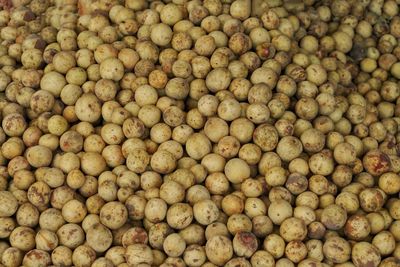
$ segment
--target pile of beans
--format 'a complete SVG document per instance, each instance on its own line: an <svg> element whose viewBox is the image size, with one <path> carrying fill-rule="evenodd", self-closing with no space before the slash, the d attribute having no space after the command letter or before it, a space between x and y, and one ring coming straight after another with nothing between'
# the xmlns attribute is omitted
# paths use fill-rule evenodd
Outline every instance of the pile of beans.
<svg viewBox="0 0 400 267"><path fill-rule="evenodd" d="M399 267L400 261L400 0L7 0L1 0L0 12L0 267L43 267L47 266L104 267L274 267Z"/></svg>

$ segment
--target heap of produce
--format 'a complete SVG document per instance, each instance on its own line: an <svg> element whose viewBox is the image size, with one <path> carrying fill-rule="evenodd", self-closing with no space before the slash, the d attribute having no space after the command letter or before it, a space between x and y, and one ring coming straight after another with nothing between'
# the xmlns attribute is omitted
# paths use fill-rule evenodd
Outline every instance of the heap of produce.
<svg viewBox="0 0 400 267"><path fill-rule="evenodd" d="M399 0L57 0L0 0L0 267L154 267L330 267L399 267L400 263L400 25Z"/></svg>

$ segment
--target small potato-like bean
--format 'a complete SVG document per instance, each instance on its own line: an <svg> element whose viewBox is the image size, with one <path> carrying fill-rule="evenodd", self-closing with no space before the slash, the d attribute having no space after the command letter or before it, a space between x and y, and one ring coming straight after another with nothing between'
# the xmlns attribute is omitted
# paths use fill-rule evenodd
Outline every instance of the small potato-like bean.
<svg viewBox="0 0 400 267"><path fill-rule="evenodd" d="M126 249L125 255L127 263L132 266L137 265L141 263L145 263L151 265L153 262L153 256L151 248L149 246L142 244L135 244L128 246Z"/></svg>
<svg viewBox="0 0 400 267"><path fill-rule="evenodd" d="M22 264L23 263L24 266L32 267L37 266L45 266L50 265L51 261L51 258L49 253L45 251L39 249L35 249L30 251L24 256Z"/></svg>
<svg viewBox="0 0 400 267"><path fill-rule="evenodd" d="M378 266L381 259L381 256L378 249L373 245L367 242L360 242L353 245L351 255L352 261L357 262L361 264L366 264L370 263L374 266Z"/></svg>
<svg viewBox="0 0 400 267"><path fill-rule="evenodd" d="M0 191L0 216L3 217L10 217L17 211L18 207L18 203L16 199L11 192L5 191Z"/></svg>
<svg viewBox="0 0 400 267"><path fill-rule="evenodd" d="M241 256L243 256L247 258L251 257L258 247L258 242L256 237L252 233L244 232L238 232L235 236L232 242L233 244L233 249L236 255Z"/></svg>
<svg viewBox="0 0 400 267"><path fill-rule="evenodd" d="M327 239L323 246L323 250L324 256L328 258L331 261L335 263L341 263L345 262L350 259L351 249L350 245L347 241L340 237L335 237L335 236Z"/></svg>
<svg viewBox="0 0 400 267"><path fill-rule="evenodd" d="M96 252L103 252L107 250L111 245L112 241L112 234L110 230L101 224L96 224L89 228L89 229L86 234L86 239L89 246L93 248Z"/></svg>
<svg viewBox="0 0 400 267"><path fill-rule="evenodd" d="M194 134L190 136L186 142L186 151L190 157L191 157L195 159L200 159L202 158L211 151L211 143L209 139L203 134L198 133L194 133Z"/></svg>
<svg viewBox="0 0 400 267"><path fill-rule="evenodd" d="M303 220L294 217L290 217L283 221L280 227L280 233L283 238L287 241L303 240L306 237L307 233L307 229L305 224Z"/></svg>
<svg viewBox="0 0 400 267"><path fill-rule="evenodd" d="M183 254L184 251L186 247L186 244L183 238L178 234L174 233L175 234L171 234L166 237L163 244L163 248L166 254L171 257L178 257Z"/></svg>
<svg viewBox="0 0 400 267"><path fill-rule="evenodd" d="M101 107L100 102L96 96L91 93L87 93L82 95L82 96L78 98L75 104L75 113L78 119L82 121L89 122L94 122L98 120L100 118L101 114Z"/></svg>
<svg viewBox="0 0 400 267"><path fill-rule="evenodd" d="M101 208L100 213L100 219L101 223L105 225L107 227L113 230L117 229L124 225L128 218L128 213L127 209L122 203L113 201L115 202L109 202L107 203Z"/></svg>
<svg viewBox="0 0 400 267"><path fill-rule="evenodd" d="M4 131L4 133L8 135L9 136L21 136L25 130L27 126L27 124L24 118L21 114L17 113L11 113L4 117L2 121L2 127Z"/></svg>
<svg viewBox="0 0 400 267"><path fill-rule="evenodd" d="M207 241L205 248L208 259L213 263L217 265L223 265L231 259L233 255L233 250L232 243L229 238L220 235L216 235Z"/></svg>
<svg viewBox="0 0 400 267"><path fill-rule="evenodd" d="M35 243L35 234L36 234L34 230L30 228L22 226L19 226L12 231L9 238L11 246L19 249L23 251L28 251L34 248L36 244Z"/></svg>
<svg viewBox="0 0 400 267"><path fill-rule="evenodd" d="M55 249L57 247L58 243L58 239L57 234L48 230L43 229L39 231L38 231L35 238L36 246L39 249L46 251L51 251Z"/></svg>
<svg viewBox="0 0 400 267"><path fill-rule="evenodd" d="M180 203L176 203L171 206L168 210L166 219L167 219L168 224L173 228L178 229L182 229L188 226L189 226L193 219L193 213L192 209L188 204Z"/></svg>
<svg viewBox="0 0 400 267"><path fill-rule="evenodd" d="M198 223L205 225L208 225L214 222L218 219L220 213L218 208L215 203L211 200L206 200L198 201L193 207L193 211L194 217Z"/></svg>

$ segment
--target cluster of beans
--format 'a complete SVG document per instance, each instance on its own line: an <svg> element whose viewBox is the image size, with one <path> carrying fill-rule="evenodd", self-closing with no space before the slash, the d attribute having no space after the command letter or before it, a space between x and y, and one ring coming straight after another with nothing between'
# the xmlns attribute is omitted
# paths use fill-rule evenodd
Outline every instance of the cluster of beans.
<svg viewBox="0 0 400 267"><path fill-rule="evenodd" d="M400 267L400 0L14 0L0 0L0 267L43 267L47 266L102 267L293 267Z"/></svg>

